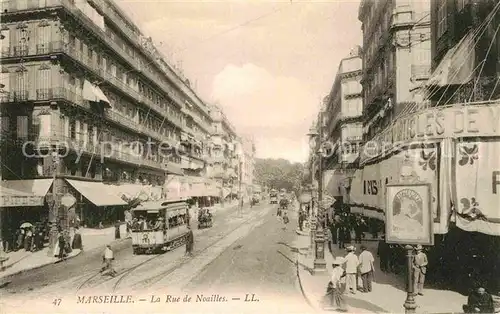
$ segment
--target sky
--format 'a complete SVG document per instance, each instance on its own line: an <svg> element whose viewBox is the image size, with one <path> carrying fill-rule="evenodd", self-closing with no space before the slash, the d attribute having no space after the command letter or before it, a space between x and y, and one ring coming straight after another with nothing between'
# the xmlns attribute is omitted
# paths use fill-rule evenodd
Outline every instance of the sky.
<svg viewBox="0 0 500 314"><path fill-rule="evenodd" d="M323 97L329 94L340 60L348 55L351 49L363 41L357 14L360 0L301 1L235 0L219 1L115 0L120 6L139 26L145 35L150 36L170 62L179 65L199 96L207 103L220 105L239 134L254 137L258 158L284 158L294 162L305 162L308 154L308 140L306 135L319 110Z"/></svg>

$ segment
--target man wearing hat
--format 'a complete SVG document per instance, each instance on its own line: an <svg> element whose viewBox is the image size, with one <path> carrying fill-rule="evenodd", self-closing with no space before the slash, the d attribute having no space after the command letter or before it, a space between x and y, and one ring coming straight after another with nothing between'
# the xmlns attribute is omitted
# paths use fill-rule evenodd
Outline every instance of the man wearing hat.
<svg viewBox="0 0 500 314"><path fill-rule="evenodd" d="M427 256L423 251L423 247L419 244L416 248L417 253L414 259L413 265L414 271L414 292L422 296L423 294L423 289L428 262Z"/></svg>
<svg viewBox="0 0 500 314"><path fill-rule="evenodd" d="M359 262L358 258L355 254L355 247L353 246L348 246L347 249L348 253L345 258L346 262L346 291L350 291L354 295L357 291L357 275Z"/></svg>
<svg viewBox="0 0 500 314"><path fill-rule="evenodd" d="M331 278L327 288L327 292L326 297L329 302L331 307L335 310L343 312L347 312L346 305L343 297L342 280L346 275L342 266L345 262L344 258L338 257L333 260L332 265L333 269L331 274Z"/></svg>

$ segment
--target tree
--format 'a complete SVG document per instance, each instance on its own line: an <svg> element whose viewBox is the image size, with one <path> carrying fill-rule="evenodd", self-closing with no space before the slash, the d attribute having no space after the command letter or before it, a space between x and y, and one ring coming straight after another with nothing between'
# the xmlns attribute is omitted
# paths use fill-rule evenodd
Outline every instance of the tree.
<svg viewBox="0 0 500 314"><path fill-rule="evenodd" d="M299 191L304 175L304 166L300 163L291 163L290 161L283 159L256 159L255 168L255 179L258 184L268 186L269 188L280 189L285 189L288 191Z"/></svg>

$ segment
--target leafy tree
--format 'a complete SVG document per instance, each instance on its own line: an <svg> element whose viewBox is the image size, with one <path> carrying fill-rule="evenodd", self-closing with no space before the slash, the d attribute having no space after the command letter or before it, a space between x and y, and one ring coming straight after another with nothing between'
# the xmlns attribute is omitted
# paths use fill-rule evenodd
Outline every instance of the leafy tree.
<svg viewBox="0 0 500 314"><path fill-rule="evenodd" d="M288 191L299 191L304 175L304 166L300 163L291 163L290 161L283 159L256 159L255 168L255 181L262 186L268 186L269 188L280 189L285 189Z"/></svg>

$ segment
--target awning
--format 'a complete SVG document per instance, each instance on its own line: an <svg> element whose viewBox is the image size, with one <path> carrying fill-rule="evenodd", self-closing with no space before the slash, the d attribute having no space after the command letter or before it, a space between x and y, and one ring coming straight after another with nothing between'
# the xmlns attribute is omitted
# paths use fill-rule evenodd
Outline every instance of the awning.
<svg viewBox="0 0 500 314"><path fill-rule="evenodd" d="M191 185L190 197L195 197L208 196L207 192L208 192L206 188L205 189L205 184L202 182L196 182Z"/></svg>
<svg viewBox="0 0 500 314"><path fill-rule="evenodd" d="M165 167L166 167L167 174L184 175L184 172L180 166L174 163L171 163L167 162Z"/></svg>
<svg viewBox="0 0 500 314"><path fill-rule="evenodd" d="M231 192L232 191L228 188L224 188L222 189L223 191L223 198L226 198Z"/></svg>
<svg viewBox="0 0 500 314"><path fill-rule="evenodd" d="M90 82L86 80L84 81L83 90L83 98L86 100L94 102L102 102L106 104L108 106L110 106L110 103L108 99L99 87L90 83Z"/></svg>
<svg viewBox="0 0 500 314"><path fill-rule="evenodd" d="M337 197L342 196L342 192L341 185L343 181L345 178L345 174L341 173L339 169L336 169L332 170L328 170L324 172L324 186L325 194L326 194L332 197Z"/></svg>
<svg viewBox="0 0 500 314"><path fill-rule="evenodd" d="M37 206L43 206L45 197L52 184L53 179L35 179L33 180L16 180L0 181L0 207Z"/></svg>
<svg viewBox="0 0 500 314"><path fill-rule="evenodd" d="M66 181L80 193L88 200L97 206L105 206L124 205L128 204L116 194L116 190L107 186L100 182L94 182L71 180L67 179Z"/></svg>
<svg viewBox="0 0 500 314"><path fill-rule="evenodd" d="M472 32L471 31L462 38L460 42L447 52L439 64L433 72L426 85L442 87L448 85L462 85L470 81L472 77L475 61L475 40Z"/></svg>

